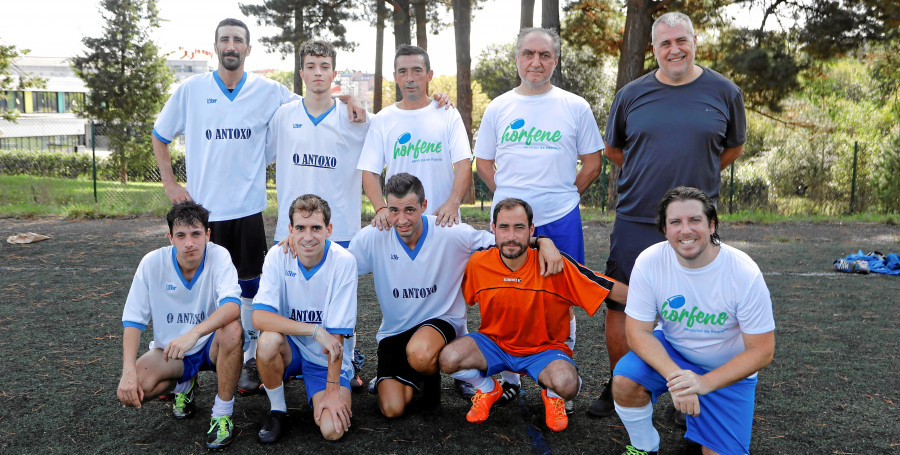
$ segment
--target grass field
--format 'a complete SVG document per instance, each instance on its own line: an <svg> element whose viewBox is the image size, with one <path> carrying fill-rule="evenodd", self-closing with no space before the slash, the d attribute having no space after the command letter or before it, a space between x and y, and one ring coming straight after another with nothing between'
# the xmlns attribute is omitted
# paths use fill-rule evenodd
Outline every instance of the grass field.
<svg viewBox="0 0 900 455"><path fill-rule="evenodd" d="M121 368L121 312L136 265L147 251L165 245L165 222L153 218L85 220L40 217L31 219L0 219L0 234L33 231L54 237L34 245L0 245L0 288L5 296L0 312L0 453L203 453L216 376L202 372L198 415L186 421L174 421L169 402L150 401L140 410L122 408L115 394ZM845 275L830 271L833 259L858 250L900 251L900 229L891 224L853 223L727 223L720 229L724 241L747 252L760 264L773 296L777 328L775 361L760 373L752 451L761 454L887 454L900 452L900 363L897 359L900 311L894 301L900 290L900 277ZM619 454L628 438L617 417L592 419L583 414L588 403L597 396L609 372L603 344L602 314L590 319L580 310L575 358L585 382L567 431L555 434L546 429L537 386L525 379L525 395L520 402L493 410L490 419L481 425L468 424L464 416L470 404L454 394L447 378L441 408L390 421L377 414L373 395L354 394L352 430L339 442L324 442L317 432L300 382L287 383L290 431L276 446L261 446L255 438L269 407L265 396L238 397L235 418L239 433L230 453L340 453L355 454L502 453ZM358 346L368 357L362 378L372 378L376 362L374 337L380 318L370 275L360 278ZM662 454L699 454L671 421L671 401L665 396L656 406L655 422L662 435ZM588 266L600 270L607 254L610 223L602 221L585 222Z"/></svg>

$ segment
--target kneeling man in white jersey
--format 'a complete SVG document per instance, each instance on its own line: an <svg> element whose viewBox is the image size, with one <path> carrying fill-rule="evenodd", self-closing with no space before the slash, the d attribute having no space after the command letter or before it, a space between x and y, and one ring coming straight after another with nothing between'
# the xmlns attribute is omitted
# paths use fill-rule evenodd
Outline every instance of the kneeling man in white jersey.
<svg viewBox="0 0 900 455"><path fill-rule="evenodd" d="M378 361L376 383L379 407L383 415L390 418L401 416L417 391L421 392L422 404L428 407L440 404L440 380L438 360L442 348L457 337L466 334L466 308L461 291L461 283L466 264L473 251L493 245L494 237L490 232L477 230L466 224L451 224L444 226L435 223L436 216L424 216L428 204L422 182L416 177L407 173L398 173L389 179L385 186L391 230L380 230L373 226L366 227L351 240L350 250L356 258L360 275L373 272L376 292L383 316L376 338L378 342ZM541 238L541 273L552 274L563 268L562 258L549 239ZM535 245L539 240L531 237L530 244Z"/></svg>
<svg viewBox="0 0 900 455"><path fill-rule="evenodd" d="M147 253L138 267L123 311L123 368L117 394L123 405L140 408L143 401L175 389L173 412L175 419L190 417L195 410L194 395L197 372L201 370L217 371L218 389L213 408L207 443L209 449L223 449L232 442L234 395L241 369L243 334L239 320L241 300L236 270L226 249L209 241L209 211L189 200L176 203L167 215L170 246ZM153 340L148 351L137 359L141 333L153 321Z"/></svg>
<svg viewBox="0 0 900 455"><path fill-rule="evenodd" d="M714 203L701 189L678 186L665 194L658 206L658 229L667 239L649 247L638 256L631 277L626 309L626 331L630 352L619 361L614 371L613 390L615 408L629 435L628 454L657 454L660 438L652 423L652 400L669 391L676 409L686 414L687 431L685 437L702 445L704 454L748 454L750 445L757 372L772 361L774 350L774 322L771 298L759 267L743 252L721 243L717 232L718 220Z"/></svg>
<svg viewBox="0 0 900 455"><path fill-rule="evenodd" d="M278 246L272 247L266 257L259 291L254 300L253 325L263 331L258 339L257 354L258 370L271 405L271 411L258 435L260 442L273 443L282 435L287 410L283 384L285 378L302 374L308 402L313 408L315 421L325 439L337 440L349 429L351 412L350 380L355 376L351 361L354 347L353 338L357 314L357 268L355 258L342 247L328 239L333 229L329 204L317 195L305 194L295 199L287 210L290 219L289 234L298 257Z"/></svg>

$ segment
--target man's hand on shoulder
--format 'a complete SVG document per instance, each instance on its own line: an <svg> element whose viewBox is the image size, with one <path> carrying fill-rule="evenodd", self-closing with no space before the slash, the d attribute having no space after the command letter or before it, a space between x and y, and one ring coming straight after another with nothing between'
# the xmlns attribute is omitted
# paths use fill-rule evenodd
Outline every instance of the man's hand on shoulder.
<svg viewBox="0 0 900 455"><path fill-rule="evenodd" d="M457 108L451 97L449 93L441 92L437 92L433 94L433 99L438 102L437 108L443 108L446 110L453 109Z"/></svg>
<svg viewBox="0 0 900 455"><path fill-rule="evenodd" d="M341 95L337 97L348 106L349 120L354 123L365 123L367 116L367 112L361 101L358 97L349 95Z"/></svg>
<svg viewBox="0 0 900 455"><path fill-rule="evenodd" d="M446 226L450 225L459 224L459 208L460 204L448 200L434 212L436 225Z"/></svg>
<svg viewBox="0 0 900 455"><path fill-rule="evenodd" d="M543 237L539 237L536 242L539 252L539 256L540 272L542 276L549 277L562 271L564 267L564 259L555 245L549 238Z"/></svg>
<svg viewBox="0 0 900 455"><path fill-rule="evenodd" d="M390 220L387 207L383 207L377 210L372 220L371 225L382 231L386 230L390 230L391 226Z"/></svg>

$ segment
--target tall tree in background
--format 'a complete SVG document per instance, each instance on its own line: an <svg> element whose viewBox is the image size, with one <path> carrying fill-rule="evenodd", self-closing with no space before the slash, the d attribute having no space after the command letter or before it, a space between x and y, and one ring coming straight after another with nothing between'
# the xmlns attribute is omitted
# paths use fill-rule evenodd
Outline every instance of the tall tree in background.
<svg viewBox="0 0 900 455"><path fill-rule="evenodd" d="M273 36L258 39L268 50L281 52L282 56L294 55L294 92L302 95L302 83L299 73L301 66L301 57L299 53L299 45L305 41L313 38L329 40L335 47L352 51L354 43L347 41L345 24L354 19L351 0L266 0L260 5L238 4L242 13L248 16L255 16L257 24L278 27L282 32Z"/></svg>
<svg viewBox="0 0 900 455"><path fill-rule="evenodd" d="M0 93L9 90L23 91L32 88L43 88L45 85L45 79L32 77L20 69L13 61L28 54L30 51L26 49L20 51L13 45L6 45L0 44ZM4 99L0 99L0 119L15 122L20 113L19 107L14 105L9 105L9 100Z"/></svg>
<svg viewBox="0 0 900 455"><path fill-rule="evenodd" d="M381 88L383 84L383 79L384 31L385 25L384 23L387 13L384 0L375 0L376 6L376 46L375 65L374 100L373 113L377 113L383 108L383 100Z"/></svg>
<svg viewBox="0 0 900 455"><path fill-rule="evenodd" d="M157 47L149 38L150 31L159 26L159 18L155 0L103 0L101 14L105 22L102 35L97 38L85 37L83 41L88 53L72 59L72 66L77 76L82 79L90 90L86 98L86 105L78 114L101 121L113 151L112 159L119 166L121 183L127 183L128 167L154 167L150 142L153 121L167 98L168 88L173 79Z"/></svg>
<svg viewBox="0 0 900 455"><path fill-rule="evenodd" d="M559 0L542 0L542 16L541 27L550 30L554 30L561 35L560 11L559 6ZM559 55L556 69L551 77L551 83L555 86L565 88L563 80L563 56Z"/></svg>

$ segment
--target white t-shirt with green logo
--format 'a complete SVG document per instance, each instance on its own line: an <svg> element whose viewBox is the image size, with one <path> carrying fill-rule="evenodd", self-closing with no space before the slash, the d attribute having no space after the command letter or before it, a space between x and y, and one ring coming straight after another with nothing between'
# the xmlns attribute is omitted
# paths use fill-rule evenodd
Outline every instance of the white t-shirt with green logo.
<svg viewBox="0 0 900 455"><path fill-rule="evenodd" d="M393 105L382 110L372 119L358 165L358 169L380 174L386 165L386 180L398 173L406 172L419 178L423 184L428 205L425 215L430 214L447 201L451 193L454 175L453 164L465 159L471 159L471 151L465 127L457 110L437 108L437 102L433 101L424 108L413 110L403 110Z"/></svg>
<svg viewBox="0 0 900 455"><path fill-rule="evenodd" d="M497 170L494 178L497 188L494 194L493 203L511 197L523 199L533 207L535 225L541 226L562 218L578 205L580 197L575 184L578 156L597 152L603 149L602 137L589 105L583 98L554 86L550 91L542 95L524 96L510 91L494 99L485 110L475 146L475 157L495 161Z"/></svg>
<svg viewBox="0 0 900 455"><path fill-rule="evenodd" d="M775 326L770 295L762 274L755 262L744 252L723 244L716 258L707 266L697 269L685 268L678 263L675 250L665 241L652 245L638 256L631 277L625 314L635 319L647 322L658 320L657 330L661 329L672 346L687 360L707 370L714 370L745 350L741 333L760 334L774 330Z"/></svg>

